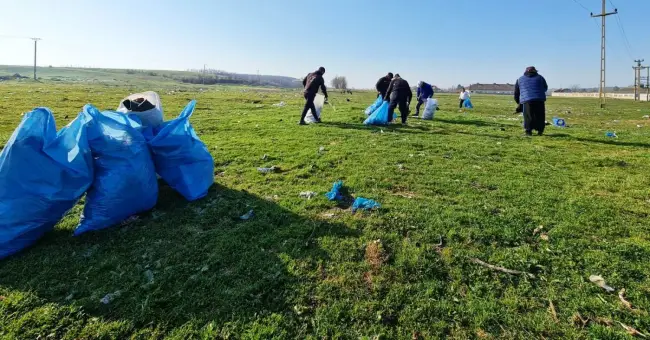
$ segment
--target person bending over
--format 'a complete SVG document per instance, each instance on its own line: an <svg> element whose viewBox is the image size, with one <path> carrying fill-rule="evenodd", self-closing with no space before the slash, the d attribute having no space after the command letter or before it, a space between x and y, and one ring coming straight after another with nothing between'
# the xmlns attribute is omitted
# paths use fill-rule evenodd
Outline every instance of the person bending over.
<svg viewBox="0 0 650 340"><path fill-rule="evenodd" d="M545 126L545 108L546 94L548 86L544 77L539 74L535 67L531 66L526 68L524 75L517 80L515 87L514 99L517 104L521 104L523 108L524 124L525 135L532 136L532 130L536 130L539 136L543 134Z"/></svg>
<svg viewBox="0 0 650 340"><path fill-rule="evenodd" d="M426 103L427 99L432 98L434 94L434 91L432 85L422 81L421 80L418 84L417 93L416 97L418 102L417 101L415 117L418 117L419 115L420 108L423 103Z"/></svg>
<svg viewBox="0 0 650 340"><path fill-rule="evenodd" d="M327 91L323 77L325 73L325 67L321 67L316 71L308 74L303 80L305 104L300 120L299 125L306 125L305 118L308 111L311 110L312 114L317 122L321 123L320 117L317 116L315 107L314 102L315 97L320 87L325 97L325 101L327 101L328 97Z"/></svg>
<svg viewBox="0 0 650 340"><path fill-rule="evenodd" d="M412 96L412 91L408 82L401 78L399 74L396 74L390 83L384 100L390 100L388 115L388 122L392 121L395 108L399 106L399 108L401 115L401 121L404 126L406 124L409 111L409 107Z"/></svg>

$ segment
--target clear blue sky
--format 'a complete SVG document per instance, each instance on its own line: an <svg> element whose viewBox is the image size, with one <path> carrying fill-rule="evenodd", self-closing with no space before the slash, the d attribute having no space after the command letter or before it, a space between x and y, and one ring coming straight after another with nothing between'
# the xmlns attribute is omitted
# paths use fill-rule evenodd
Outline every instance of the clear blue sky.
<svg viewBox="0 0 650 340"><path fill-rule="evenodd" d="M389 71L397 72L412 83L424 80L443 87L480 82L513 82L528 65L535 65L547 79L551 87L567 87L573 84L598 86L600 27L589 16L589 12L571 0L421 0L417 1L353 0L310 1L306 0L156 0L129 1L123 0L0 0L0 35L44 38L39 44L39 66L73 65L99 67L185 70L204 66L235 72L272 74L300 77L322 65L327 68L327 80L336 75L345 75L352 86L359 88L372 87L377 78ZM650 11L650 0L611 0L618 8L620 18L632 48L629 54L615 17L608 17L608 85L627 85L633 83L632 58L646 58L650 65L650 43L647 16ZM32 41L0 37L0 64L29 65L32 61ZM600 11L600 0L576 0L593 12ZM614 8L608 0L608 9Z"/></svg>

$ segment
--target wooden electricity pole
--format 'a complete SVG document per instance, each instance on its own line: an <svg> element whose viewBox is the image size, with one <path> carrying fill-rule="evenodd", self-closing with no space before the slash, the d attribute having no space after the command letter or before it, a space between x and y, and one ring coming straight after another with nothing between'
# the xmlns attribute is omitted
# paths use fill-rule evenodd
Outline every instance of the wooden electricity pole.
<svg viewBox="0 0 650 340"><path fill-rule="evenodd" d="M34 42L34 63L33 74L34 80L37 80L36 68L37 66L37 42L42 39L38 38L29 38L32 39Z"/></svg>
<svg viewBox="0 0 650 340"><path fill-rule="evenodd" d="M599 91L600 107L603 108L605 107L606 97L606 79L605 75L606 61L606 17L610 15L617 14L617 9L612 12L606 13L606 0L602 0L602 13L594 15L595 14L591 13L591 17L602 17L601 32L601 45L600 80Z"/></svg>

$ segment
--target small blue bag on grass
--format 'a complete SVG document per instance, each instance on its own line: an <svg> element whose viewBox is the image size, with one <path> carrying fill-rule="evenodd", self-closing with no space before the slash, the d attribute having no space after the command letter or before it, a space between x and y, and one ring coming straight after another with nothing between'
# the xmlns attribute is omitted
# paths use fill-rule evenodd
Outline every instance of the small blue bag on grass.
<svg viewBox="0 0 650 340"><path fill-rule="evenodd" d="M352 211L355 212L360 209L363 210L370 210L377 209L381 208L381 205L377 202L373 200L364 198L362 197L357 197L354 202L352 206Z"/></svg>
<svg viewBox="0 0 650 340"><path fill-rule="evenodd" d="M208 190L214 182L214 161L206 146L199 138L189 121L197 102L192 100L184 109L177 119L165 122L159 126L150 138L149 143L152 153L156 171L163 179L167 183L189 201L197 200L207 195Z"/></svg>
<svg viewBox="0 0 650 340"><path fill-rule="evenodd" d="M383 98L380 96L378 96L375 102L371 105L365 110L365 114L368 115L372 114L377 108L381 106L383 102Z"/></svg>
<svg viewBox="0 0 650 340"><path fill-rule="evenodd" d="M389 109L389 101L383 101L380 107L379 107L364 121L364 125L387 125L389 121L392 121L392 119L389 119L388 113Z"/></svg>
<svg viewBox="0 0 650 340"><path fill-rule="evenodd" d="M57 134L54 118L50 110L46 108L38 108L25 115L0 154L0 259L13 254L31 245L54 227L67 211L71 209L91 184L93 176L92 157L87 143L83 117L79 116Z"/></svg>
<svg viewBox="0 0 650 340"><path fill-rule="evenodd" d="M109 111L99 112L94 106L86 104L82 113L87 121L87 131L89 147L94 158L94 179L87 193L85 206L79 224L73 234L77 236L89 231L104 229L119 223L131 216L151 209L156 205L158 194L158 185L154 166L148 146L143 134L139 131L142 127L139 121L122 113Z"/></svg>
<svg viewBox="0 0 650 340"><path fill-rule="evenodd" d="M344 183L340 180L333 184L332 188L329 192L325 193L325 196L331 201L339 201L343 200L343 197L340 191Z"/></svg>

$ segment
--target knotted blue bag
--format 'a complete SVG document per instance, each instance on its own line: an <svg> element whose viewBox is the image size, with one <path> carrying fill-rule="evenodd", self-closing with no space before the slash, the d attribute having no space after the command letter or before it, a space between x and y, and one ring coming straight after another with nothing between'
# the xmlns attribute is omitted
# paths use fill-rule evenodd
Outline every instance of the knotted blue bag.
<svg viewBox="0 0 650 340"><path fill-rule="evenodd" d="M86 104L82 113L87 121L88 142L94 158L94 179L87 193L85 206L79 224L74 233L77 236L89 231L104 229L119 223L131 216L151 209L156 205L158 194L158 185L154 165L146 140L140 131L142 127L139 121L122 113L109 111L99 112L94 106Z"/></svg>
<svg viewBox="0 0 650 340"><path fill-rule="evenodd" d="M197 102L192 100L184 109L177 119L165 122L158 127L149 141L157 173L161 176L163 180L189 201L197 200L207 195L208 190L214 181L214 161L206 146L199 138L189 121Z"/></svg>
<svg viewBox="0 0 650 340"><path fill-rule="evenodd" d="M365 110L365 114L368 115L372 114L378 107L380 107L383 102L383 98L380 96L378 96L375 102L371 105Z"/></svg>
<svg viewBox="0 0 650 340"><path fill-rule="evenodd" d="M390 120L388 116L389 105L389 101L383 101L380 107L375 110L364 122L365 125L387 125Z"/></svg>
<svg viewBox="0 0 650 340"><path fill-rule="evenodd" d="M93 176L92 159L86 138L83 116L79 116L57 134L54 118L50 110L46 108L38 108L25 115L0 154L0 259L13 254L33 244L54 226L79 199L91 184Z"/></svg>

